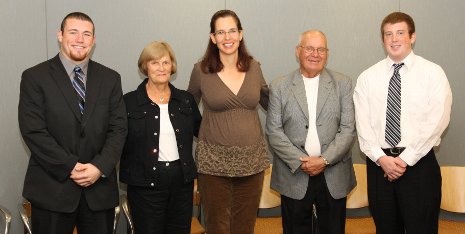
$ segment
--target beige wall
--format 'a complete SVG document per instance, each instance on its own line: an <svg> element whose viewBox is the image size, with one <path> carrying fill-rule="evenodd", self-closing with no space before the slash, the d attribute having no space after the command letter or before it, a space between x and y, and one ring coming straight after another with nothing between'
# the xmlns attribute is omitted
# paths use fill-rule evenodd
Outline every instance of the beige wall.
<svg viewBox="0 0 465 234"><path fill-rule="evenodd" d="M180 88L187 88L188 80L193 65L202 55L207 45L210 17L217 10L225 8L234 10L242 20L245 40L250 51L261 63L265 77L268 82L297 68L294 50L300 32L313 28L323 30L328 37L330 54L328 66L352 77L354 84L361 71L385 57L379 34L379 25L383 17L393 11L404 11L414 18L417 28L416 53L441 65L446 72L452 87L454 98L451 122L438 153L439 162L443 165L465 165L464 122L465 106L461 100L465 100L465 67L463 63L465 59L465 17L462 13L465 9L465 2L460 0L439 1L427 0L363 0L341 1L295 0L291 1L273 0L149 0L127 1L119 0L79 1L45 0L1 0L0 5L1 50L0 57L1 84L0 89L0 148L0 203L15 214L11 233L20 233L22 229L15 206L21 199L22 184L29 154L19 134L17 119L17 109L21 71L54 56L59 51L56 32L63 17L71 11L84 11L92 17L96 25L97 40L93 59L117 70L122 75L124 92L134 90L141 80L136 64L140 52L145 45L154 40L165 40L171 44L178 58L178 73L173 83ZM355 162L363 162L364 158L356 145L353 150ZM121 221L119 233L124 233L125 222Z"/></svg>

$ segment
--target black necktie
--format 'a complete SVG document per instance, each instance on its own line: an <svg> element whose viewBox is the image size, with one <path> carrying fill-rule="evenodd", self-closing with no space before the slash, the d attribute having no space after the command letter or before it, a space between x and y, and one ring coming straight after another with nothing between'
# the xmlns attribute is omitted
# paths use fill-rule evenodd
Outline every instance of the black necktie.
<svg viewBox="0 0 465 234"><path fill-rule="evenodd" d="M81 114L83 113L85 104L85 91L84 78L84 74L82 73L82 69L78 66L76 66L73 70L75 74L75 76L72 82L73 86L77 93L79 103L79 106Z"/></svg>
<svg viewBox="0 0 465 234"><path fill-rule="evenodd" d="M399 73L399 69L405 64L401 63L399 64L394 64L394 72L390 80L389 85L387 101L386 120L386 124L385 139L387 143L394 147L401 141L400 121L401 113L401 78Z"/></svg>

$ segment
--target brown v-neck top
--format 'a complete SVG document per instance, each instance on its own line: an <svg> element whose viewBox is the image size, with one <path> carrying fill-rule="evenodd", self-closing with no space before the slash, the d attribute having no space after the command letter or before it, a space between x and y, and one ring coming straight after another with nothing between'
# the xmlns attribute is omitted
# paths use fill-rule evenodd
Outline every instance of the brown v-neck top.
<svg viewBox="0 0 465 234"><path fill-rule="evenodd" d="M203 73L200 63L195 64L191 76L188 90L194 97L197 103L202 99L203 109L203 114L196 151L196 161L199 173L219 176L236 177L252 175L261 172L269 166L269 159L257 109L259 103L266 111L268 104L268 87L261 71L260 64L253 60L241 86L236 96L220 78L217 73Z"/></svg>

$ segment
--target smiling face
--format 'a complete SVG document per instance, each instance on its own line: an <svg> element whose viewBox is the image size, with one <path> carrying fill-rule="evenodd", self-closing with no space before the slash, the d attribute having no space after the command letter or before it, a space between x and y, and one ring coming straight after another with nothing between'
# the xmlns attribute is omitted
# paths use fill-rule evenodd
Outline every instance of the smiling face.
<svg viewBox="0 0 465 234"><path fill-rule="evenodd" d="M220 55L224 55L237 54L238 52L239 45L242 39L242 31L238 29L237 23L232 16L228 16L226 17L221 17L216 20L215 25L215 33L210 33L210 37L213 43L217 45L218 49L219 49Z"/></svg>
<svg viewBox="0 0 465 234"><path fill-rule="evenodd" d="M65 23L63 31L59 31L57 34L58 39L61 44L61 51L63 55L76 64L81 62L90 56L90 53L95 42L95 39L93 31L93 25L91 22L78 19L74 18L68 18Z"/></svg>
<svg viewBox="0 0 465 234"><path fill-rule="evenodd" d="M323 34L317 31L312 31L302 35L300 43L296 48L296 55L299 60L301 73L306 77L312 78L320 74L326 64L328 56L326 37ZM312 52L307 52L309 51L305 49L310 47L314 48ZM322 53L318 52L319 47L321 49Z"/></svg>
<svg viewBox="0 0 465 234"><path fill-rule="evenodd" d="M414 32L410 37L409 33L409 29L407 23L403 22L391 24L385 24L383 28L383 40L384 46L389 57L396 63L401 61L410 54L412 50L412 46L416 39L416 35Z"/></svg>
<svg viewBox="0 0 465 234"><path fill-rule="evenodd" d="M158 59L150 60L147 63L147 75L150 80L151 83L156 84L165 84L169 82L172 71L172 62L170 56L167 54Z"/></svg>

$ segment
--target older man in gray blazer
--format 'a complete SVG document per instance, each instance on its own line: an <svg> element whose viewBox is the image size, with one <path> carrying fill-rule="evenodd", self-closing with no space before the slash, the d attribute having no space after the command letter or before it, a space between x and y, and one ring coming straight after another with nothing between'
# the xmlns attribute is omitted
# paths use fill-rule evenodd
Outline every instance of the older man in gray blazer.
<svg viewBox="0 0 465 234"><path fill-rule="evenodd" d="M296 51L296 55L300 64L300 68L289 74L273 81L270 85L270 100L267 116L266 131L270 146L274 154L271 187L281 194L282 205L283 227L284 233L312 233L312 208L315 203L318 219L318 228L321 233L344 233L345 225L345 207L347 194L355 187L356 183L351 156L351 148L355 135L354 107L352 97L352 84L350 78L340 73L325 68L328 55L327 42L325 35L321 31L311 30L301 34Z"/></svg>

